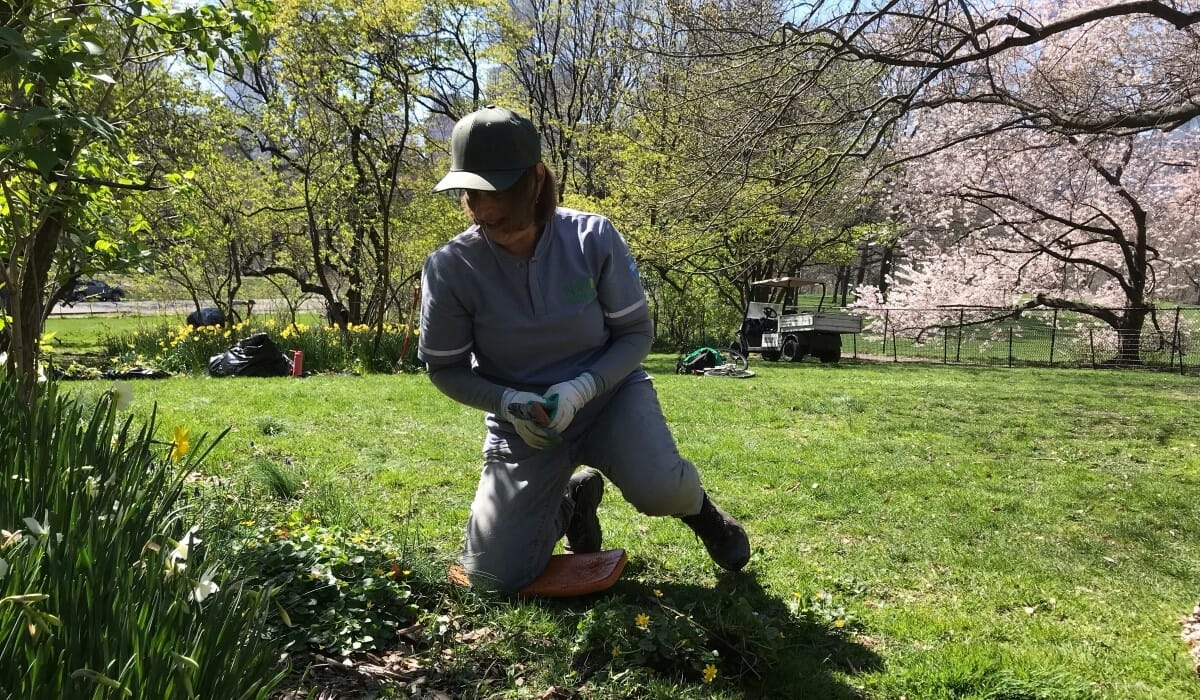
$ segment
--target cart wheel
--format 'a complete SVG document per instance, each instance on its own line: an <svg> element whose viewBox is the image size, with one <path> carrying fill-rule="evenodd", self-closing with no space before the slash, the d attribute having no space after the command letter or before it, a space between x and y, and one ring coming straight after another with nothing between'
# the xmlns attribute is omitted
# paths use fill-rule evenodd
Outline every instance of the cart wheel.
<svg viewBox="0 0 1200 700"><path fill-rule="evenodd" d="M799 344L795 338L790 336L783 341L780 353L780 358L787 362L792 362L799 361L802 356L799 350Z"/></svg>
<svg viewBox="0 0 1200 700"><path fill-rule="evenodd" d="M776 350L765 350L761 354L763 358L768 361L775 362L780 359L780 351Z"/></svg>
<svg viewBox="0 0 1200 700"><path fill-rule="evenodd" d="M840 361L840 347L826 350L819 357L820 362L825 363L836 363Z"/></svg>

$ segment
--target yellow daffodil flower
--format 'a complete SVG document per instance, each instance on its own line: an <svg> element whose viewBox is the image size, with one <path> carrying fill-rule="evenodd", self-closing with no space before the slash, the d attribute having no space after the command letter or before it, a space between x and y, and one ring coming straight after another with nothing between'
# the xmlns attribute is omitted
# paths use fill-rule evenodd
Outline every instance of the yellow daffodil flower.
<svg viewBox="0 0 1200 700"><path fill-rule="evenodd" d="M189 440L189 429L182 426L174 426L171 448L169 458L172 463L177 463L189 450L190 445Z"/></svg>

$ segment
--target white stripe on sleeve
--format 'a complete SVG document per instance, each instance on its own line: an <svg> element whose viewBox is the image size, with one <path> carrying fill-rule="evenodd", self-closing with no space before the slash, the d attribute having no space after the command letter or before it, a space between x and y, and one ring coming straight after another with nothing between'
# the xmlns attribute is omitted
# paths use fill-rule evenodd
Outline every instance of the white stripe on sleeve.
<svg viewBox="0 0 1200 700"><path fill-rule="evenodd" d="M645 299L640 299L635 303L620 310L612 312L605 312L604 315L607 319L611 319L613 320L621 318L630 314L646 305Z"/></svg>
<svg viewBox="0 0 1200 700"><path fill-rule="evenodd" d="M435 350L428 348L423 348L422 353L429 357L450 357L459 355L471 349L473 342L469 342L469 343L457 349L445 351L441 350Z"/></svg>

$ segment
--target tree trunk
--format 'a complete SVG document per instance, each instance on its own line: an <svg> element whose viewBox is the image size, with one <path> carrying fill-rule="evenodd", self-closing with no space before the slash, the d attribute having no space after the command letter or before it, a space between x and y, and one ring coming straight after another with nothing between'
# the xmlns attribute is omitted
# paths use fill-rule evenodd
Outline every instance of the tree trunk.
<svg viewBox="0 0 1200 700"><path fill-rule="evenodd" d="M848 297L848 290L850 285L851 269L849 265L837 265L835 269L835 285L832 299L836 302L840 298L840 306L846 306Z"/></svg>
<svg viewBox="0 0 1200 700"><path fill-rule="evenodd" d="M32 400L38 384L38 363L40 355L39 343L44 328L45 308L44 292L47 280L63 227L61 207L47 213L29 242L24 268L18 284L9 296L11 323L10 345L7 372L16 375L21 395L28 401Z"/></svg>
<svg viewBox="0 0 1200 700"><path fill-rule="evenodd" d="M894 250L894 246L890 245L885 245L882 249L880 264L877 281L877 286L885 300L888 287L888 276L891 270Z"/></svg>
<svg viewBox="0 0 1200 700"><path fill-rule="evenodd" d="M1116 363L1121 366L1128 366L1139 365L1142 361L1140 355L1142 329L1146 318L1151 310L1143 304L1133 308L1127 309L1121 317L1121 322L1116 328L1119 340L1118 352Z"/></svg>

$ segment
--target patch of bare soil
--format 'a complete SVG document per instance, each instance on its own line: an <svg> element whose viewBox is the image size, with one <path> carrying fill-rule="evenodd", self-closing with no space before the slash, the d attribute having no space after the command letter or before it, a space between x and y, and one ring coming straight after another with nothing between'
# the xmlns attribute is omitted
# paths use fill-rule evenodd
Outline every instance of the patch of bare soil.
<svg viewBox="0 0 1200 700"><path fill-rule="evenodd" d="M357 654L343 658L312 652L299 653L292 658L293 672L272 700L364 700L377 697L386 689L390 695L428 700L449 700L458 696L454 683L446 676L446 662L453 661L453 652L448 648L436 649L425 629L418 624L397 631L397 637L391 649Z"/></svg>
<svg viewBox="0 0 1200 700"><path fill-rule="evenodd" d="M292 660L294 670L271 700L373 700L380 697L401 697L416 700L450 700L488 695L487 689L506 688L512 683L510 671L504 664L487 653L487 645L498 633L491 628L464 629L459 618L443 627L440 636L418 624L397 631L397 642L388 650L357 654L343 659L316 653L297 654ZM574 688L552 686L535 696L539 700L578 700L581 696ZM523 685L524 678L518 675L516 685Z"/></svg>
<svg viewBox="0 0 1200 700"><path fill-rule="evenodd" d="M1200 604L1197 604L1192 613L1181 620L1182 628L1182 637L1189 646L1191 656L1196 673L1200 677Z"/></svg>

